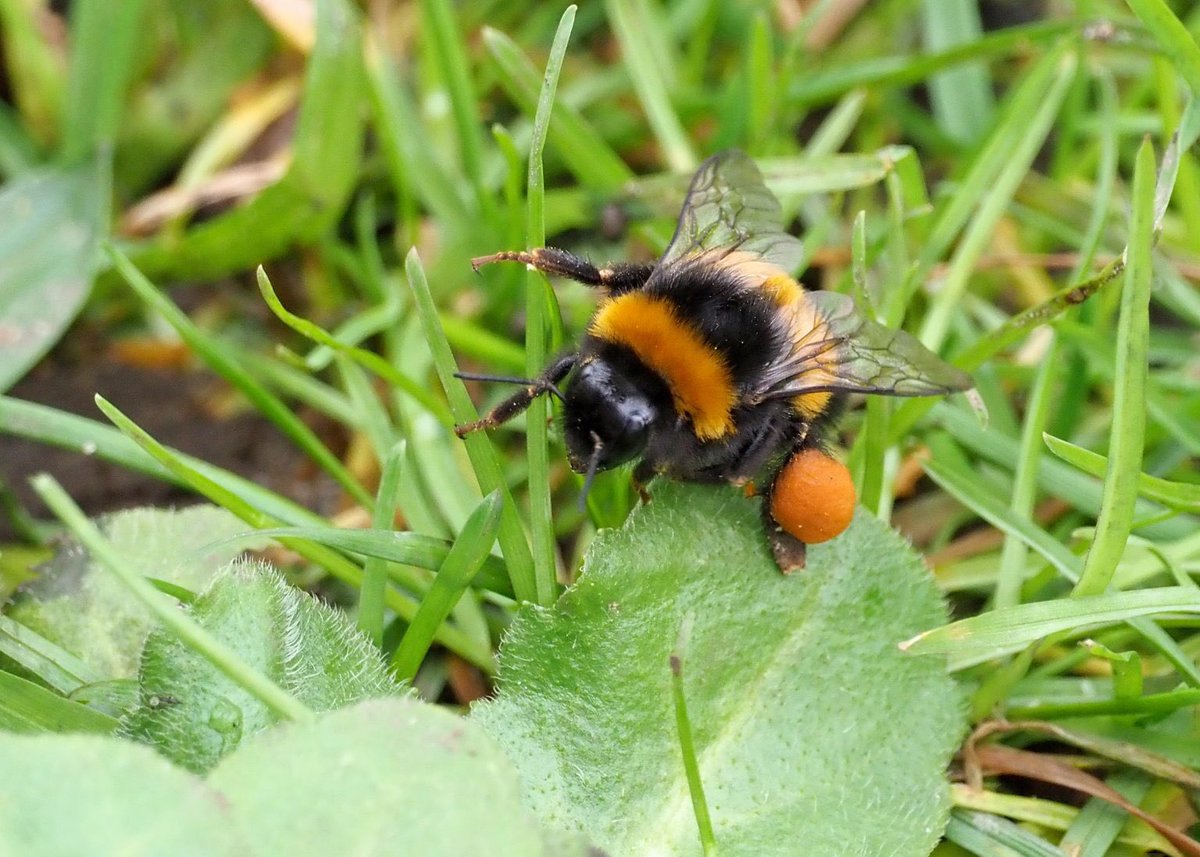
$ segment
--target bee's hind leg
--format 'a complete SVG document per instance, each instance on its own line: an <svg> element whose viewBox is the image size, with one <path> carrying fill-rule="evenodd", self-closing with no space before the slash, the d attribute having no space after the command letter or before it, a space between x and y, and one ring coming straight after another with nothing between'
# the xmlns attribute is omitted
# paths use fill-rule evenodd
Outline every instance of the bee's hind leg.
<svg viewBox="0 0 1200 857"><path fill-rule="evenodd" d="M539 248L526 251L504 251L472 259L472 268L477 271L483 266L497 262L510 261L526 264L546 274L568 278L589 286L607 288L611 293L618 294L639 289L644 285L653 270L653 265L634 263L615 263L599 268L587 260L557 248Z"/></svg>
<svg viewBox="0 0 1200 857"><path fill-rule="evenodd" d="M474 422L455 426L455 434L460 437L477 430L493 428L511 419L527 409L534 399L546 393L552 393L562 398L556 385L567 376L577 361L577 355L573 353L559 358L552 363L535 379L522 379L494 376L481 376L459 373L459 377L486 380L497 380L513 383L521 383L526 385L522 390L500 403L482 418Z"/></svg>
<svg viewBox="0 0 1200 857"><path fill-rule="evenodd" d="M776 563L781 573L787 575L803 570L806 564L807 545L782 529L768 514L763 514L763 523L768 543Z"/></svg>
<svg viewBox="0 0 1200 857"><path fill-rule="evenodd" d="M772 497L775 487L777 475L770 480L766 490L762 492L761 516L764 533L776 564L783 575L790 575L805 568L807 557L807 544L786 531L772 516Z"/></svg>
<svg viewBox="0 0 1200 857"><path fill-rule="evenodd" d="M631 479L634 488L643 504L648 504L651 500L651 496L648 489L648 484L657 474L655 467L643 459L636 466L633 471Z"/></svg>

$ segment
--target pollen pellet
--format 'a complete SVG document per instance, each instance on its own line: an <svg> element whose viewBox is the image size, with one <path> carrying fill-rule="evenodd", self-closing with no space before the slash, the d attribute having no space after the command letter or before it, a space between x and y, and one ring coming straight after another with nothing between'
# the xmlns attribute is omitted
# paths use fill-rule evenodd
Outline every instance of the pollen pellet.
<svg viewBox="0 0 1200 857"><path fill-rule="evenodd" d="M824 542L842 533L850 525L856 501L855 489L849 472L845 465L815 448L799 451L786 463L777 476L771 495L771 516L786 532L807 544Z"/></svg>

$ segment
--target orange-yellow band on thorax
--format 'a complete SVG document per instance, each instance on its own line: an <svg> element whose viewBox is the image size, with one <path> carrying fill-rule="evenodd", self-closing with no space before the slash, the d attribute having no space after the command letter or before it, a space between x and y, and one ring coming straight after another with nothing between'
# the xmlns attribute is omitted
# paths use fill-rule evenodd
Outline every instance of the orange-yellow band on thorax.
<svg viewBox="0 0 1200 857"><path fill-rule="evenodd" d="M718 439L734 431L732 410L736 402L736 395L730 370L721 354L704 340L689 324L679 318L668 303L660 298L639 292L633 292L614 298L601 306L591 324L590 332L601 340L629 347L644 364L663 378L671 392L677 412L687 415L692 421L695 433L702 440Z"/></svg>
<svg viewBox="0 0 1200 857"><path fill-rule="evenodd" d="M803 299L804 291L795 279L785 273L778 273L766 278L761 285L763 292L772 299L777 306L784 307L791 305Z"/></svg>

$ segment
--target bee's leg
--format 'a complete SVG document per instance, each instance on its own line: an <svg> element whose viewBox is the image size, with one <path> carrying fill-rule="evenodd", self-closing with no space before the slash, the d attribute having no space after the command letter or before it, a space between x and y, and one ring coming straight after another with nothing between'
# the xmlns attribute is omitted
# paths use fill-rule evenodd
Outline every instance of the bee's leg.
<svg viewBox="0 0 1200 857"><path fill-rule="evenodd" d="M764 480L765 487L761 492L761 515L764 533L776 564L782 574L787 575L803 570L806 564L807 545L784 529L772 514L774 494L785 462L774 469L769 478ZM798 450L809 446L807 437L802 436L797 443Z"/></svg>
<svg viewBox="0 0 1200 857"><path fill-rule="evenodd" d="M783 529L771 514L774 481L773 477L771 483L762 496L761 515L765 534L774 559L782 574L787 575L803 570L806 564L807 545Z"/></svg>
<svg viewBox="0 0 1200 857"><path fill-rule="evenodd" d="M643 286L653 270L653 265L634 263L615 263L599 268L586 260L566 251L554 248L538 248L527 251L503 251L486 256L474 258L471 263L474 271L487 264L504 261L513 261L529 265L546 274L565 277L590 286L607 288L614 294L637 290Z"/></svg>
<svg viewBox="0 0 1200 857"><path fill-rule="evenodd" d="M803 570L806 564L807 545L782 529L771 517L768 511L763 513L763 521L769 545L776 563L782 574L787 575Z"/></svg>
<svg viewBox="0 0 1200 857"><path fill-rule="evenodd" d="M653 465L645 460L641 460L637 465L632 474L632 485L637 492L642 503L647 504L651 501L651 496L647 488L649 481L657 475L657 472Z"/></svg>
<svg viewBox="0 0 1200 857"><path fill-rule="evenodd" d="M577 354L569 354L555 360L536 378L527 380L506 378L500 380L515 381L526 384L525 388L502 402L480 420L455 427L455 434L460 437L477 430L493 428L509 420L525 410L536 397L549 392L561 396L556 385L571 371L577 359Z"/></svg>

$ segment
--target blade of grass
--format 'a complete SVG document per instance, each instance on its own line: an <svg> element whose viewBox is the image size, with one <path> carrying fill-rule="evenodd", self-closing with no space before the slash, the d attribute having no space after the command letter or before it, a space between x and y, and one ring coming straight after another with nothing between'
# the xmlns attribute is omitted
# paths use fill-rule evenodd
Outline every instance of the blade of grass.
<svg viewBox="0 0 1200 857"><path fill-rule="evenodd" d="M1093 796L1080 810L1062 837L1060 845L1064 850L1074 848L1079 857L1105 857L1129 818L1129 814L1111 803ZM1153 779L1141 771L1117 770L1105 781L1131 802L1137 804L1143 799L1148 791ZM1154 845L1147 843L1142 846L1144 850L1150 850ZM1125 839L1124 844L1134 844Z"/></svg>
<svg viewBox="0 0 1200 857"><path fill-rule="evenodd" d="M986 67L981 61L961 64L932 76L927 82L936 123L953 139L965 145L980 138L990 124L995 105ZM983 34L978 5L974 0L921 0L920 16L925 52L932 53L958 45L978 43Z"/></svg>
<svg viewBox="0 0 1200 857"><path fill-rule="evenodd" d="M955 808L951 813L945 832L946 839L959 845L982 857L1063 857L1063 852L1035 834L997 815Z"/></svg>
<svg viewBox="0 0 1200 857"><path fill-rule="evenodd" d="M520 346L470 321L448 313L440 313L439 318L448 341L455 351L475 359L499 372L520 372L525 370L526 362L524 351Z"/></svg>
<svg viewBox="0 0 1200 857"><path fill-rule="evenodd" d="M63 694L69 694L84 685L98 681L102 679L82 660L29 628L4 615L0 615L0 653L53 689Z"/></svg>
<svg viewBox="0 0 1200 857"><path fill-rule="evenodd" d="M176 484L187 485L186 481L159 463L120 431L99 422L44 406L0 395L0 432L71 450ZM168 450L169 454L188 468L237 496L264 513L287 523L316 525L324 520L298 504L227 471L174 450Z"/></svg>
<svg viewBox="0 0 1200 857"><path fill-rule="evenodd" d="M1193 455L1200 455L1200 431L1194 426L1194 421L1181 417L1180 411L1160 390L1160 385L1154 377L1148 375L1143 390L1144 408L1153 423L1159 426ZM1078 347L1086 358L1091 371L1116 381L1119 369L1117 356L1112 347L1111 335L1086 327L1070 320L1059 323L1059 334Z"/></svg>
<svg viewBox="0 0 1200 857"><path fill-rule="evenodd" d="M1054 383L1058 376L1057 341L1051 334L1049 347L1041 360L1026 406L1012 493L1007 510L1013 521L1030 522L1037 493L1037 477L1040 461L1040 446L1037 441L1045 426L1050 413ZM1020 602L1024 568L1028 546L1026 541L1015 534L1006 532L995 589L992 598L993 606L999 608L1014 606ZM1078 581L1079 559L1064 548L1064 552L1071 557L1072 567Z"/></svg>
<svg viewBox="0 0 1200 857"><path fill-rule="evenodd" d="M1052 390L1061 368L1058 361L1059 341L1056 334L1051 334L1050 343L1042 359L1027 403L1010 507L1015 514L1027 518L1031 515L1037 491L1037 475L1041 459L1041 448L1037 441L1048 423ZM1090 269L1101 240L1114 184L1118 160L1118 143L1115 122L1118 104L1116 88L1110 75L1099 77L1100 112L1104 119L1100 158L1097 168L1096 206L1093 212L1080 253L1069 282L1078 282L1086 271ZM997 607L1009 607L1019 603L1026 546L1010 535L1004 542L993 603Z"/></svg>
<svg viewBox="0 0 1200 857"><path fill-rule="evenodd" d="M1065 42L1045 55L1028 75L1006 106L1002 119L988 139L985 148L940 218L921 256L918 270L927 269L957 232L958 223L978 202L978 208L952 254L946 275L932 299L920 331L920 339L934 351L944 342L952 319L980 256L991 242L996 226L1048 135L1076 72L1076 57L1066 52Z"/></svg>
<svg viewBox="0 0 1200 857"><path fill-rule="evenodd" d="M207 277L215 279L283 255L299 243L311 242L325 235L340 218L360 177L365 123L360 99L362 91L362 41L358 26L359 12L349 0L316 0L316 40L306 65L304 87L285 176L244 203L191 227L181 236L169 232L130 251L141 270L151 275L195 281Z"/></svg>
<svg viewBox="0 0 1200 857"><path fill-rule="evenodd" d="M842 97L809 138L805 150L805 160L819 158L832 155L840 150L847 141L862 117L867 95L864 90L853 90ZM908 147L897 146L897 150Z"/></svg>
<svg viewBox="0 0 1200 857"><path fill-rule="evenodd" d="M447 427L452 425L453 421L444 405L424 387L373 352L346 344L312 322L290 312L282 305L263 267L259 266L256 273L257 280L262 297L276 317L290 328L338 353L344 354L371 371L382 379L410 396Z"/></svg>
<svg viewBox="0 0 1200 857"><path fill-rule="evenodd" d="M153 285L132 263L127 257L112 245L107 245L106 249L115 267L132 290L141 300L165 319L196 354L218 374L246 396L261 414L273 423L307 455L339 484L359 503L370 510L374 500L341 462L288 407L242 367L234 362L219 342L197 326Z"/></svg>
<svg viewBox="0 0 1200 857"><path fill-rule="evenodd" d="M552 119L548 132L548 140L580 183L591 189L610 192L619 190L634 174L596 130L579 112L561 101L554 104ZM539 78L537 70L515 43L504 34L488 27L483 27L483 38L501 86L527 117L535 113L539 95Z"/></svg>
<svg viewBox="0 0 1200 857"><path fill-rule="evenodd" d="M506 485L497 454L488 437L483 432L475 432L463 439L481 489L490 493L499 488L504 501L498 537L517 599L537 603L538 594L532 556L514 501ZM416 301L417 312L434 358L434 364L449 401L451 412L458 423L473 422L478 416L462 381L455 377L458 368L440 325L419 257L414 249L406 258L406 273Z"/></svg>
<svg viewBox="0 0 1200 857"><path fill-rule="evenodd" d="M441 0L421 0L421 18L425 27L426 43L431 46L435 61L447 86L451 109L454 117L464 172L474 188L476 197L488 217L487 207L491 207L493 197L483 180L483 154L484 144L482 126L478 112L479 100L474 90L470 75L471 66L456 20L456 11L454 6Z"/></svg>
<svg viewBox="0 0 1200 857"><path fill-rule="evenodd" d="M1065 546L1026 517L1015 512L969 474L960 471L941 460L933 459L923 462L926 473L941 487L993 526L1031 548L1057 569L1065 577L1073 583L1080 577L1080 559L1069 551Z"/></svg>
<svg viewBox="0 0 1200 857"><path fill-rule="evenodd" d="M549 607L554 601L556 584L555 545L549 476L548 418L549 407L548 396L539 396L531 403L527 413L526 444L529 473L528 482L532 552L537 603ZM563 14L553 42L535 115L529 158L527 200L528 210L526 247L540 247L545 245L543 152L551 119L559 75L575 18L576 7L571 5ZM549 329L559 312L548 278L532 268L527 274L526 291L526 316L525 371L531 379L541 373L546 362ZM561 330L561 319L556 326Z"/></svg>
<svg viewBox="0 0 1200 857"><path fill-rule="evenodd" d="M1200 485L1191 483L1175 482L1139 473L1138 493L1142 496L1176 510L1189 513L1200 513ZM1066 462L1095 477L1103 478L1108 470L1108 459L1104 456L1048 434L1043 434L1043 440L1052 453Z"/></svg>
<svg viewBox="0 0 1200 857"><path fill-rule="evenodd" d="M253 696L283 719L305 722L315 719L312 711L264 675L246 663L233 649L200 626L144 578L126 564L52 477L43 473L32 480L34 488L43 501L87 549L92 557L110 570L153 615L188 647L205 658L237 685Z"/></svg>
<svg viewBox="0 0 1200 857"><path fill-rule="evenodd" d="M1090 297L1106 285L1116 280L1126 270L1123 256L1104 266L1101 272L1085 281L1064 287L1048 299L1020 313L978 339L951 362L965 371L971 372L977 369L993 356L1035 328L1045 325ZM913 428L921 418L939 403L934 399L913 399L902 404L896 409L890 429L892 442L899 440Z"/></svg>
<svg viewBox="0 0 1200 857"><path fill-rule="evenodd" d="M859 492L859 502L878 516L883 516L885 505L883 494L885 464L888 409L886 401L883 397L869 397L862 429L862 467ZM868 289L868 268L865 211L860 211L854 220L851 243L853 295L860 312L865 318L876 319L876 314L870 300ZM890 496L885 506L890 510Z"/></svg>
<svg viewBox="0 0 1200 857"><path fill-rule="evenodd" d="M413 679L431 644L436 630L447 618L481 567L496 540L503 503L501 493L497 489L486 497L468 519L447 555L432 586L424 597L416 614L412 619L393 656L391 666L394 673L399 679L409 681Z"/></svg>
<svg viewBox="0 0 1200 857"><path fill-rule="evenodd" d="M138 51L146 0L127 0L114 4L106 0L82 0L71 7L69 68L62 121L61 160L68 164L77 162L116 140L122 113L128 101L127 92L140 59Z"/></svg>
<svg viewBox="0 0 1200 857"><path fill-rule="evenodd" d="M41 160L37 150L60 135L66 83L66 70L62 67L60 46L47 39L42 29L44 25L43 9L17 0L0 0L0 38L2 42L7 96L0 110L6 153L2 160L9 175L21 172L22 161L29 165Z"/></svg>
<svg viewBox="0 0 1200 857"><path fill-rule="evenodd" d="M1152 145L1147 137L1138 150L1134 175L1128 261L1118 322L1116 352L1117 369L1109 450L1109 463L1095 539L1085 559L1082 576L1073 593L1080 596L1102 593L1107 588L1123 553L1132 525L1142 458L1145 428L1145 388L1148 371L1149 307L1151 281L1155 185L1155 159Z"/></svg>
<svg viewBox="0 0 1200 857"><path fill-rule="evenodd" d="M472 213L452 180L433 155L435 149L426 133L424 123L405 78L400 73L388 52L369 35L365 48L367 76L367 91L374 123L380 137L382 150L394 185L403 194L408 188L440 222L447 224L468 224L474 222Z"/></svg>
<svg viewBox="0 0 1200 857"><path fill-rule="evenodd" d="M80 703L66 699L33 682L0 670L0 731L33 734L44 732L53 734L78 733L111 734L117 730L120 722L115 718Z"/></svg>
<svg viewBox="0 0 1200 857"><path fill-rule="evenodd" d="M963 783L956 783L951 786L953 803L957 807L991 813L1052 830L1072 830L1080 823L1086 810L1044 799L975 789ZM1088 803L1113 809L1115 813L1105 817L1116 819L1108 844L1115 842L1143 851L1165 850L1164 853L1172 853L1173 845L1149 828L1132 828L1126 832L1121 832L1128 814L1098 797ZM1065 852L1080 857L1103 857L1108 853L1107 844L1103 850L1086 852ZM1121 775L1129 772L1118 771L1106 781L1121 780ZM1058 846L1063 849L1067 839L1065 834ZM1089 818L1083 820L1084 825L1092 822Z"/></svg>
<svg viewBox="0 0 1200 857"><path fill-rule="evenodd" d="M1129 7L1142 22L1171 59L1175 67L1187 83L1194 97L1200 93L1200 50L1194 37L1163 0L1128 0Z"/></svg>
<svg viewBox="0 0 1200 857"><path fill-rule="evenodd" d="M352 429L362 433L367 439L377 461L382 463L397 440L396 430L384 405L363 368L340 354L336 359L336 366L342 385L346 390L351 403L350 409L342 415L340 421Z"/></svg>
<svg viewBox="0 0 1200 857"><path fill-rule="evenodd" d="M355 346L367 339L391 329L400 319L402 308L393 302L389 302L372 306L341 323L329 334L332 338L349 347ZM312 371L316 372L327 368L336 353L335 349L325 345L318 345L305 356L305 365ZM394 292L388 292L389 299Z"/></svg>
<svg viewBox="0 0 1200 857"><path fill-rule="evenodd" d="M1179 150L1177 162L1173 167L1176 173L1175 179L1171 182L1173 188L1177 185L1180 192L1173 194L1183 229L1183 235L1200 235L1200 171L1195 154L1189 151L1190 146L1184 146ZM1162 119L1163 127L1177 129L1176 133L1183 132L1186 123L1193 119L1196 111L1196 103L1194 98L1187 99L1185 107L1181 113L1180 102L1185 100L1174 64L1164 57L1158 57L1154 63L1158 92L1156 100ZM1158 201L1156 199L1156 224L1160 223ZM1163 170L1167 169L1168 152L1164 156Z"/></svg>
<svg viewBox="0 0 1200 857"><path fill-rule="evenodd" d="M987 35L970 44L959 45L943 51L927 53L917 56L907 55L847 61L842 65L816 71L811 74L797 76L788 93L790 107L808 107L835 100L851 89L887 86L902 86L917 83L940 71L963 63L976 62L1018 51L1026 51L1031 44L1038 45L1052 40L1063 34L1079 30L1080 21L1066 18L1025 25L1007 27Z"/></svg>
<svg viewBox="0 0 1200 857"><path fill-rule="evenodd" d="M105 414L123 432L186 485L257 529L265 529L277 526L279 521L254 508L239 496L191 469L104 399L97 396L97 404ZM292 542L281 539L281 543L325 570L331 575L357 588L362 587L363 573L360 567L340 554L321 545ZM490 650L481 647L452 626L444 625L438 631L438 641L490 674L496 667ZM415 615L418 606L415 601L390 588L385 595L388 606L406 621Z"/></svg>
<svg viewBox="0 0 1200 857"><path fill-rule="evenodd" d="M1035 128L1029 119L1039 113L1043 126L1053 119L1054 111L1045 110L1045 99L1052 86L1063 89L1059 96L1060 102L1072 75L1074 63L1064 69L1064 61L1073 45L1069 39L1063 39L1037 61L1007 98L996 125L948 201L942 206L922 247L918 270L922 278L933 263L942 258L981 201L998 197L1006 206L1012 191L1004 194L991 193L1002 173L1009 184L1027 174L1030 155L1022 159L1026 163L1018 169L1011 166L1013 153L1019 145L1024 152L1038 148L1047 130Z"/></svg>
<svg viewBox="0 0 1200 857"><path fill-rule="evenodd" d="M973 415L942 403L934 408L935 417L961 445L977 455L1015 471L1020 454L1018 441L997 431L982 429ZM1038 482L1041 491L1065 500L1082 512L1091 515L1098 515L1101 505L1103 485L1058 460L1045 458L1039 463ZM1181 516L1173 520L1166 520L1146 527L1140 531L1145 536L1157 539L1179 539L1196 533L1197 518ZM1135 508L1135 518L1147 518L1162 511L1162 507L1147 501L1140 501Z"/></svg>
<svg viewBox="0 0 1200 857"><path fill-rule="evenodd" d="M660 27L644 4L635 0L606 0L605 5L608 20L621 48L621 55L638 98L646 112L647 119L672 170L681 173L691 172L696 167L697 160L684 130L670 102L669 91L672 82L664 73L664 64L673 51L669 33Z"/></svg>
<svg viewBox="0 0 1200 857"><path fill-rule="evenodd" d="M463 466L461 441L427 414L415 411L401 396L395 404L397 418L408 441L407 459L410 478L405 480L401 495L402 509L413 530L448 537L459 529L477 505L481 497L477 478ZM388 346L390 359L411 377L430 379L433 367L433 356L418 312L409 312L404 324L393 332ZM412 292L403 276L389 280L393 287L404 289L405 301L412 302Z"/></svg>
<svg viewBox="0 0 1200 857"><path fill-rule="evenodd" d="M693 616L689 614L684 620L675 648L669 658L672 692L677 734L691 801L704 857L715 857L718 851L699 767L692 727L688 713L683 681L683 655Z"/></svg>
<svg viewBox="0 0 1200 857"><path fill-rule="evenodd" d="M771 26L765 12L759 11L752 19L748 48L742 73L743 80L744 104L746 115L743 147L753 154L758 154L773 136L774 111L776 103L773 75L774 62Z"/></svg>
<svg viewBox="0 0 1200 857"><path fill-rule="evenodd" d="M508 226L503 246L518 247L523 237L522 225L524 209L524 202L522 198L522 169L524 165L516 143L508 129L499 124L493 124L492 135L499 151L504 167L503 194ZM533 131L531 127L530 132L531 139Z"/></svg>
<svg viewBox="0 0 1200 857"><path fill-rule="evenodd" d="M376 557L371 557L364 564L358 614L358 627L379 646L383 638L387 568L386 562ZM373 528L389 531L393 526L398 499L398 490L402 475L406 444L401 440L393 446L384 459L372 520Z"/></svg>
<svg viewBox="0 0 1200 857"><path fill-rule="evenodd" d="M1168 633L1151 619L1140 617L1127 620L1127 624L1138 632L1150 646L1158 651L1174 668L1185 682L1193 687L1200 687L1200 669L1195 662ZM1189 578L1187 588L1196 588L1194 583Z"/></svg>
<svg viewBox="0 0 1200 857"><path fill-rule="evenodd" d="M1104 626L1140 616L1179 613L1190 615L1200 613L1200 592L1191 587L1164 587L1156 589L1127 591L1023 604L970 617L918 635L900 644L901 649L913 654L950 654L953 665L959 666L1023 649L1027 645L1049 635L1066 631L1082 633L1082 629Z"/></svg>
<svg viewBox="0 0 1200 857"><path fill-rule="evenodd" d="M1157 694L1150 694L1131 699L1125 698L1076 702L1050 703L1009 707L1005 714L1013 718L1060 719L1087 717L1107 717L1113 715L1145 715L1168 714L1184 708L1200 704L1200 689L1189 689Z"/></svg>
<svg viewBox="0 0 1200 857"><path fill-rule="evenodd" d="M412 566L435 571L441 566L451 545L449 540L414 532L385 529L345 529L327 526L311 527L270 527L253 531L229 540L234 541L251 537L310 541L343 552L386 561L390 578L419 593L427 591L429 583L426 578L418 578L406 572L403 566ZM506 598L512 598L511 586L503 562L497 557L489 555L476 577L476 585ZM204 546L208 549L225 542Z"/></svg>
<svg viewBox="0 0 1200 857"><path fill-rule="evenodd" d="M311 375L309 371L296 367L289 362L239 347L231 342L225 342L225 346L235 361L247 367L250 372L279 393L337 420L341 420L351 409L350 401L344 394Z"/></svg>

